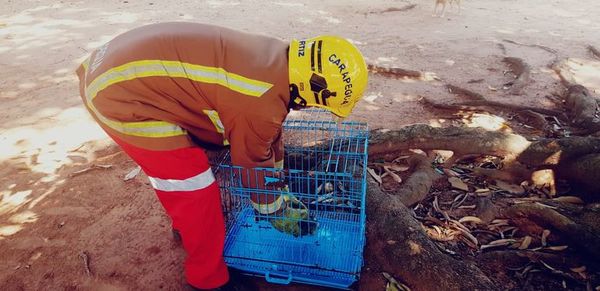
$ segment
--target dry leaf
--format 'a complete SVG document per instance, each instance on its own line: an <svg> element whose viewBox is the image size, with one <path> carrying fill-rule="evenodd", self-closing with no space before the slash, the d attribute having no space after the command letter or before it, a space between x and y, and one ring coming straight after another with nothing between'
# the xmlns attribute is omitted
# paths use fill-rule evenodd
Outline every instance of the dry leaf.
<svg viewBox="0 0 600 291"><path fill-rule="evenodd" d="M392 162L394 163L398 163L399 161L408 159L411 156L406 155L404 156L400 156L393 160Z"/></svg>
<svg viewBox="0 0 600 291"><path fill-rule="evenodd" d="M388 240L387 243L389 245L395 245L397 242L398 241L392 240Z"/></svg>
<svg viewBox="0 0 600 291"><path fill-rule="evenodd" d="M557 197L552 199L552 201L567 203L576 204L584 204L584 201L578 197L572 196L560 196L562 197Z"/></svg>
<svg viewBox="0 0 600 291"><path fill-rule="evenodd" d="M476 189L475 192L478 193L483 193L490 192L490 189L486 188L481 188L483 189Z"/></svg>
<svg viewBox="0 0 600 291"><path fill-rule="evenodd" d="M370 168L367 168L368 173L381 185L382 184L382 180L380 176L376 173L374 169Z"/></svg>
<svg viewBox="0 0 600 291"><path fill-rule="evenodd" d="M542 233L541 240L542 246L546 246L547 244L547 239L551 232L550 230L546 229L544 229Z"/></svg>
<svg viewBox="0 0 600 291"><path fill-rule="evenodd" d="M411 291L411 289L407 286L399 282L392 276L388 273L386 272L381 273L383 274L387 281L388 281L386 287L386 291Z"/></svg>
<svg viewBox="0 0 600 291"><path fill-rule="evenodd" d="M558 207L556 207L545 204L539 202L535 202L534 204L545 208L554 209L558 209Z"/></svg>
<svg viewBox="0 0 600 291"><path fill-rule="evenodd" d="M496 186L501 189L510 193L515 194L521 194L524 192L524 188L522 186L513 184L510 184L500 180L496 180Z"/></svg>
<svg viewBox="0 0 600 291"><path fill-rule="evenodd" d="M459 174L452 170L448 169L445 169L444 167L443 171L447 176L452 177L458 177L459 175Z"/></svg>
<svg viewBox="0 0 600 291"><path fill-rule="evenodd" d="M525 236L523 239L523 240L519 246L518 245L518 249L523 250L528 249L528 248L531 243L532 239L533 238L529 236Z"/></svg>
<svg viewBox="0 0 600 291"><path fill-rule="evenodd" d="M401 177L396 174L389 169L389 167L385 166L384 165L384 169L388 175L389 174L394 180L394 181L398 183L402 183L402 181Z"/></svg>
<svg viewBox="0 0 600 291"><path fill-rule="evenodd" d="M142 167L138 166L132 170L124 177L124 181L126 181L130 180L134 178L140 173Z"/></svg>
<svg viewBox="0 0 600 291"><path fill-rule="evenodd" d="M552 271L556 271L558 270L554 268L549 265L542 260L538 261L547 268Z"/></svg>
<svg viewBox="0 0 600 291"><path fill-rule="evenodd" d="M458 221L461 223L465 223L469 222L477 224L481 224L483 223L481 219L477 217L473 216L467 216L460 218Z"/></svg>
<svg viewBox="0 0 600 291"><path fill-rule="evenodd" d="M451 177L447 180L451 183L452 187L460 190L469 191L468 185L463 182L462 180L457 177Z"/></svg>
<svg viewBox="0 0 600 291"><path fill-rule="evenodd" d="M76 171L70 174L71 177L88 172L95 169L108 169L112 167L112 165L93 164L89 167L78 171Z"/></svg>
<svg viewBox="0 0 600 291"><path fill-rule="evenodd" d="M570 270L576 273L581 273L586 271L586 266L583 266L575 268L570 268Z"/></svg>
<svg viewBox="0 0 600 291"><path fill-rule="evenodd" d="M509 220L505 219L495 219L493 220L492 220L491 224L495 225L496 226L504 226L509 224Z"/></svg>
<svg viewBox="0 0 600 291"><path fill-rule="evenodd" d="M498 247L507 246L516 242L516 240L512 239L501 239L490 242L489 244L483 245L481 246L481 250L483 250L489 248Z"/></svg>
<svg viewBox="0 0 600 291"><path fill-rule="evenodd" d="M476 205L462 205L464 206L460 206L457 208L462 209L475 209L476 207Z"/></svg>
<svg viewBox="0 0 600 291"><path fill-rule="evenodd" d="M567 244L562 246L550 246L546 248L546 249L554 251L562 251L568 248Z"/></svg>
<svg viewBox="0 0 600 291"><path fill-rule="evenodd" d="M407 171L411 168L409 166L405 165L400 165L393 163L389 164L387 163L383 165L384 169L386 167L390 170L396 172L402 172Z"/></svg>
<svg viewBox="0 0 600 291"><path fill-rule="evenodd" d="M491 245L501 245L510 244L516 242L516 240L514 239L498 239L500 240L496 240L489 243Z"/></svg>
<svg viewBox="0 0 600 291"><path fill-rule="evenodd" d="M478 240L468 231L465 230L461 228L458 228L459 231L474 244L475 247L480 244L479 243Z"/></svg>

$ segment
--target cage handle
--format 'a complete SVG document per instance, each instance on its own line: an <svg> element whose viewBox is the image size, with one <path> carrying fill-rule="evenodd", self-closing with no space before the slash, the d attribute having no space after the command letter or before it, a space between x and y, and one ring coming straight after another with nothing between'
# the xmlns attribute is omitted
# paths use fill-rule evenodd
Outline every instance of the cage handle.
<svg viewBox="0 0 600 291"><path fill-rule="evenodd" d="M267 271L265 275L265 278L267 282L272 283L286 285L290 284L292 280L292 275L290 271L286 274L277 274L270 272L272 271ZM277 276L275 277L272 276Z"/></svg>

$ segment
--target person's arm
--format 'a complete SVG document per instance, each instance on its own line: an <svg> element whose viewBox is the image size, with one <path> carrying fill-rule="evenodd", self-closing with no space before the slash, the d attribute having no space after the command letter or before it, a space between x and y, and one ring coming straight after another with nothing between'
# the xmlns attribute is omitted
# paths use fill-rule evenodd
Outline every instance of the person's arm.
<svg viewBox="0 0 600 291"><path fill-rule="evenodd" d="M273 144L272 145L272 150L274 154L274 167L279 169L283 169L284 167L284 148L283 137L283 133L281 130L279 134L276 138Z"/></svg>
<svg viewBox="0 0 600 291"><path fill-rule="evenodd" d="M242 167L241 175L243 186L250 189L261 189L276 190L283 187L279 183L267 184L266 180L275 176L275 172L253 170L253 168L260 167L264 167L271 168L275 167L276 157L283 161L283 156L281 136L281 125L271 122L265 121L260 118L254 118L243 116L239 116L228 132L231 149L232 165ZM250 197L253 206L258 213L265 215L269 215L280 211L284 204L282 195L251 193Z"/></svg>

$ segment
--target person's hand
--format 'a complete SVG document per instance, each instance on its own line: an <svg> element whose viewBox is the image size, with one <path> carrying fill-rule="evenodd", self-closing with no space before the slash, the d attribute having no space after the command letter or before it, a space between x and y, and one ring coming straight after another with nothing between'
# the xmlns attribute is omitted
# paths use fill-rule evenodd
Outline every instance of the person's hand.
<svg viewBox="0 0 600 291"><path fill-rule="evenodd" d="M293 235L295 237L313 234L317 227L317 223L309 215L309 211L305 204L289 193L287 186L281 191L283 192L284 206L283 210L277 216L270 219L270 222L274 228L281 232Z"/></svg>

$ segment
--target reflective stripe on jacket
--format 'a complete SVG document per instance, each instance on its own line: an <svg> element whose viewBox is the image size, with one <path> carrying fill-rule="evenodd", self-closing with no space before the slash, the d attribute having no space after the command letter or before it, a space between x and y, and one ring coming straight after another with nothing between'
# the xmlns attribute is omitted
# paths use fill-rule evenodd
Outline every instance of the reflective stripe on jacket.
<svg viewBox="0 0 600 291"><path fill-rule="evenodd" d="M122 34L96 50L77 70L80 81L80 92L84 103L97 121L104 129L133 145L152 150L164 150L192 146L190 134L203 143L214 145L231 145L232 161L235 165L247 167L274 167L274 162L283 159L283 146L281 140L281 125L288 112L289 92L287 53L287 43L270 37L250 34L211 25L190 23L160 23L141 27Z"/></svg>

